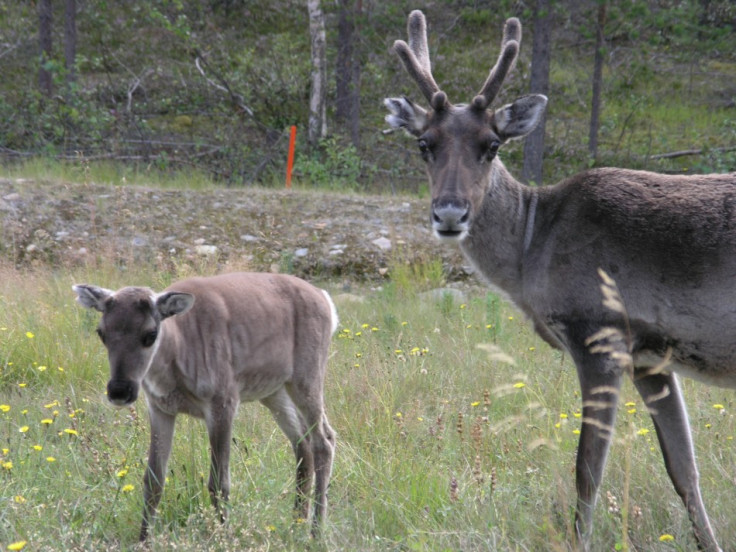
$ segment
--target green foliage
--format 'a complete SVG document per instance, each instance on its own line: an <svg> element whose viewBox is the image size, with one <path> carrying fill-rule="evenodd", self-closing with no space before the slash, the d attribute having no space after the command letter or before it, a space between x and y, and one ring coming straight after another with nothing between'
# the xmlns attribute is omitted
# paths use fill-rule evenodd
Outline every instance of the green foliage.
<svg viewBox="0 0 736 552"><path fill-rule="evenodd" d="M360 189L360 183L364 170L364 164L356 148L352 145L345 145L333 137L328 137L321 140L318 150L305 153L301 151L296 155L294 172L299 178L309 185L321 188L346 191L356 191Z"/></svg>
<svg viewBox="0 0 736 552"><path fill-rule="evenodd" d="M111 158L137 170L183 171L197 170L226 185L282 182L285 169L287 130L292 124L306 130L310 79L309 38L304 3L293 0L246 2L239 0L120 2L92 0L79 5L76 83L68 83L63 60L63 3L54 3L54 50L46 65L54 80L54 95L47 99L38 92L39 57L27 38L37 36L37 15L32 3L0 0L0 26L3 30L3 79L0 83L0 142L4 159L30 156ZM665 102L690 113L690 120L696 121L701 108L718 111L721 122L731 119L726 97L732 94L736 9L730 0L692 1L651 0L643 1L608 2L606 73L604 79L601 149L605 163L678 171L677 163L649 166L643 159L662 150L653 149L655 140L667 140L672 149L729 147L730 135L720 121L693 144L689 133L676 131L668 121L650 116L633 126L628 114L640 115L642 97L660 103L662 90L669 91ZM404 137L380 135L385 115L381 100L388 95L408 94L417 100L416 86L407 78L389 47L394 39L405 37L405 16L416 5L402 1L370 4L353 17L359 38L355 46L361 73L360 147L356 148L338 122L331 120L339 4L323 4L327 19L330 137L316 152L299 145L299 160L305 183L367 191L415 192L423 185L418 156ZM526 67L531 53L531 7L505 0L491 10L475 2L442 2L424 6L430 23L430 45L437 79L455 103L468 101L480 85L496 55L499 34L505 17L519 15L526 29L520 64L502 91L500 101L528 92ZM585 154L589 108L592 25L598 3L553 2L555 32L545 172L548 183L589 164ZM522 150L506 147L501 156L518 173ZM696 165L729 166L705 161Z"/></svg>

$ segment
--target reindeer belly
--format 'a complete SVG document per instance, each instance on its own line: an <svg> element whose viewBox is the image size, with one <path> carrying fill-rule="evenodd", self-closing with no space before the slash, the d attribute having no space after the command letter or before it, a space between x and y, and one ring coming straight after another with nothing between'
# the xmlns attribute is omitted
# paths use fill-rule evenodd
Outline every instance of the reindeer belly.
<svg viewBox="0 0 736 552"><path fill-rule="evenodd" d="M705 357L691 353L685 353L680 350L673 350L670 355L644 349L633 354L634 365L639 375L649 372L660 372L673 373L709 384L721 387L736 388L736 373L733 368L733 360L711 356Z"/></svg>

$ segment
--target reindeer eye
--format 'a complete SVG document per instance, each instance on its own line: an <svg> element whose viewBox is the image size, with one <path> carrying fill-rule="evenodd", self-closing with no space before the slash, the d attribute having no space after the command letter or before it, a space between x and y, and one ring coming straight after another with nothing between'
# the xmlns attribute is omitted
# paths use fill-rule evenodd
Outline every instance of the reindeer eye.
<svg viewBox="0 0 736 552"><path fill-rule="evenodd" d="M483 155L483 159L481 160L488 162L492 161L495 157L497 153L500 146L500 141L496 140L492 140L489 144L486 150Z"/></svg>
<svg viewBox="0 0 736 552"><path fill-rule="evenodd" d="M157 338L157 330L152 330L143 335L142 342L143 347L147 348L153 345Z"/></svg>
<svg viewBox="0 0 736 552"><path fill-rule="evenodd" d="M425 161L430 161L433 157L429 143L426 139L420 138L417 143L420 150L420 154Z"/></svg>

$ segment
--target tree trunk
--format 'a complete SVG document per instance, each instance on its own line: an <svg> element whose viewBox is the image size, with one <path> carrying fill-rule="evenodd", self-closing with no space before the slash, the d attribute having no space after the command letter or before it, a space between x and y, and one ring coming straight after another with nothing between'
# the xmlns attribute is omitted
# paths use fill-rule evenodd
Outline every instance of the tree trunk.
<svg viewBox="0 0 736 552"><path fill-rule="evenodd" d="M357 31L355 22L362 12L362 0L356 0L354 10L351 9L352 0L340 0L339 5L337 62L336 73L336 118L338 122L348 126L352 143L357 149L360 144L360 121L359 117L360 99L360 65L355 47Z"/></svg>
<svg viewBox="0 0 736 552"><path fill-rule="evenodd" d="M38 5L39 27L40 57L39 80L39 87L42 94L49 97L53 94L53 84L51 72L47 69L46 64L52 57L52 48L53 44L52 35L53 15L52 0L39 0Z"/></svg>
<svg viewBox="0 0 736 552"><path fill-rule="evenodd" d="M66 78L67 88L76 81L75 63L77 41L76 24L76 11L77 9L76 0L66 0L65 7L64 45L64 53L66 73Z"/></svg>
<svg viewBox="0 0 736 552"><path fill-rule="evenodd" d="M604 29L606 17L606 4L605 0L601 0L598 7L596 33L596 41L592 89L591 114L589 133L589 143L588 148L591 158L596 160L598 151L598 142L599 120L601 99L602 77L602 72L604 57Z"/></svg>
<svg viewBox="0 0 736 552"><path fill-rule="evenodd" d="M549 81L551 38L551 17L549 0L537 0L533 20L533 46L530 85L530 92L547 95L549 91ZM526 137L524 148L522 177L526 182L541 185L543 176L543 165L546 113L545 111L536 129Z"/></svg>
<svg viewBox="0 0 736 552"><path fill-rule="evenodd" d="M310 146L316 147L320 139L324 137L327 131L326 118L326 44L324 17L319 0L308 0L307 4L309 16L309 22L311 42L311 53L312 65L310 99L310 109L308 127L308 139Z"/></svg>

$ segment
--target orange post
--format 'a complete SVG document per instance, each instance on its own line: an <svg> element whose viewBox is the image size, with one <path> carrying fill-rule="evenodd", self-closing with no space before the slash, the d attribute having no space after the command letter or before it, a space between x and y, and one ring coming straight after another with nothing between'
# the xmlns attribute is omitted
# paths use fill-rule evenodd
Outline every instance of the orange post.
<svg viewBox="0 0 736 552"><path fill-rule="evenodd" d="M291 179L294 159L294 155L296 135L296 126L291 126L289 149L287 163L286 186L287 190L291 188Z"/></svg>

